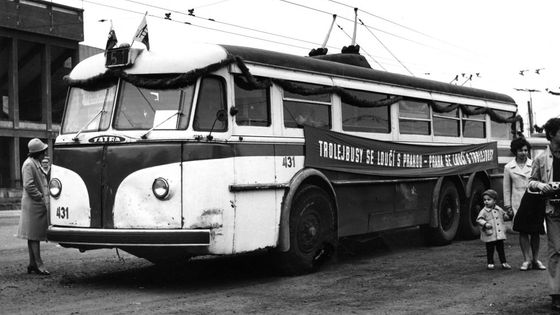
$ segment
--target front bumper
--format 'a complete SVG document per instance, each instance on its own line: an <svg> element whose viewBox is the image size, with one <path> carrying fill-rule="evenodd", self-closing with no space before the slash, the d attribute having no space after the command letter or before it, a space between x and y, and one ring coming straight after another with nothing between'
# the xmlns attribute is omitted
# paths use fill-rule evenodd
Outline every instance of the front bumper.
<svg viewBox="0 0 560 315"><path fill-rule="evenodd" d="M49 226L47 233L47 240L67 245L81 246L80 245L109 247L126 246L147 246L151 247L156 246L185 247L206 246L210 245L211 232L209 229L185 230L178 229L174 230L134 229L109 229L87 228L78 228L55 226Z"/></svg>

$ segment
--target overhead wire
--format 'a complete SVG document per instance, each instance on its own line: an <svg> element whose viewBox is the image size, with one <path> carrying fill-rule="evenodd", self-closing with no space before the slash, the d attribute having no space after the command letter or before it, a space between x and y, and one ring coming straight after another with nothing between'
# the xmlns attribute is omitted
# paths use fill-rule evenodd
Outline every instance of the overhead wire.
<svg viewBox="0 0 560 315"><path fill-rule="evenodd" d="M371 16L387 22L405 29L424 36L426 37L445 44L456 48L462 49L466 49L466 48L458 46L454 44L427 34L423 32L402 24L396 22L378 15L372 13L367 11L360 8L360 12L364 13ZM335 0L326 0L349 8L353 8L355 7Z"/></svg>
<svg viewBox="0 0 560 315"><path fill-rule="evenodd" d="M190 22L184 22L176 20L171 19L167 19L163 17L151 14L148 14L147 16L181 24L193 26L209 30L230 34L248 38L268 42L279 44L296 48L301 49L307 50L309 48L298 45L290 44L273 40L247 35L215 28L194 24ZM101 3L96 2L88 0L81 0L87 3L104 7L107 7L115 9L132 13L144 15L145 12L136 11L132 10Z"/></svg>
<svg viewBox="0 0 560 315"><path fill-rule="evenodd" d="M205 21L210 21L222 25L234 27L241 29L265 34L291 40L305 43L317 46L320 44L314 42L288 36L273 33L225 22L217 21L211 18L206 18L176 10L132 0L122 0L124 1L141 5L153 8L167 12L171 12L176 13L193 18L201 19ZM184 22L151 14L148 15L151 17L171 21L213 31L225 33L247 38L273 43L305 50L310 48L260 37L252 36L230 31L194 24L190 22ZM146 13L103 3L100 3L89 0L79 0L83 4L84 2L99 6L111 8L132 13L144 15ZM285 0L280 0L280 1L312 10L331 15L333 15L326 11L295 3ZM370 59L380 66L383 70L387 71L386 69L379 61L361 47L362 49ZM394 36L423 45L422 43L418 42L381 30L372 27L372 29ZM330 48L340 49L340 47L328 46ZM344 20L351 21L350 19L342 17ZM213 4L217 4L229 0L217 2ZM370 27L364 24L365 27L369 29ZM403 64L402 63L399 59L399 64ZM385 59L383 57L378 58Z"/></svg>
<svg viewBox="0 0 560 315"><path fill-rule="evenodd" d="M188 14L184 12L167 8L145 3L140 1L130 0L121 0L128 2L138 4L157 9L187 16L194 18L201 19L205 21L209 21L220 24L233 27L274 36L292 40L302 42L316 46L321 44L314 42L305 40L284 35L274 33L256 29L235 24L219 21L215 19L211 18L207 18L201 17L195 14ZM329 46L331 48L341 48L337 47Z"/></svg>
<svg viewBox="0 0 560 315"><path fill-rule="evenodd" d="M400 61L400 60L376 35L368 28L366 26L366 29L385 49L408 73L413 76L415 75ZM359 19L360 23L365 26L365 25L361 19Z"/></svg>

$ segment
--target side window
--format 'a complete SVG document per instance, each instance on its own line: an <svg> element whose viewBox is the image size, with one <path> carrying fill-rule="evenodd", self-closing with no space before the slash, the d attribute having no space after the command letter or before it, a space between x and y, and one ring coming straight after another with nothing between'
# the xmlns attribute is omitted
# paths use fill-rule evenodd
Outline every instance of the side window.
<svg viewBox="0 0 560 315"><path fill-rule="evenodd" d="M235 86L235 106L238 111L235 117L237 125L244 126L253 126L266 127L271 125L270 104L270 89L268 88L248 90L243 88L242 79L239 75L234 76Z"/></svg>
<svg viewBox="0 0 560 315"><path fill-rule="evenodd" d="M301 95L285 91L284 92L283 103L284 123L285 127L292 128L303 128L304 125L330 129L331 127L331 94L305 95ZM311 89L320 88L320 85L307 84L294 82L297 87L305 89Z"/></svg>
<svg viewBox="0 0 560 315"><path fill-rule="evenodd" d="M463 137L476 138L486 138L486 121L485 114L469 115L463 111L462 115L463 119L462 120L463 126L462 124ZM467 106L468 110L473 110L477 108L473 106Z"/></svg>
<svg viewBox="0 0 560 315"><path fill-rule="evenodd" d="M491 137L493 138L502 139L506 139L511 140L513 135L512 136L511 129L511 123L501 123L493 121L491 121ZM496 114L505 118L509 118L513 116L514 114L515 113L505 111L493 110Z"/></svg>
<svg viewBox="0 0 560 315"><path fill-rule="evenodd" d="M343 101L342 104L342 126L343 130L348 131L376 132L381 133L390 133L390 106L374 107L361 107L355 104L350 104ZM387 99L388 95L362 91L352 90L348 90L352 97L359 99L365 99L373 102L379 100Z"/></svg>
<svg viewBox="0 0 560 315"><path fill-rule="evenodd" d="M222 110L226 110L226 103L224 83L223 80L217 77L206 77L201 80L197 103L196 106L195 115L193 121L193 129L199 131L227 131L227 120L223 121L216 120L217 111Z"/></svg>
<svg viewBox="0 0 560 315"><path fill-rule="evenodd" d="M399 126L401 134L406 134L431 135L431 125L430 106L425 102L417 100L403 100L399 102Z"/></svg>
<svg viewBox="0 0 560 315"><path fill-rule="evenodd" d="M454 110L446 113L437 113L434 111L432 116L433 120L433 127L435 136L439 136L460 137L460 116L459 107ZM437 102L436 101L437 105L446 107L451 105L447 103Z"/></svg>

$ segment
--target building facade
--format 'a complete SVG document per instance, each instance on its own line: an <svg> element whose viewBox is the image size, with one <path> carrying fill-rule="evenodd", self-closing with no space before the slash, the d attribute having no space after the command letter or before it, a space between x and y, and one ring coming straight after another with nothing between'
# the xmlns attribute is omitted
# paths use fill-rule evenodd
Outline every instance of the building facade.
<svg viewBox="0 0 560 315"><path fill-rule="evenodd" d="M1 99L0 116L0 210L4 199L18 199L21 195L21 166L27 155L27 144L30 139L37 137L49 144L49 152L60 129L67 89L63 79L79 61L79 42L83 41L83 10L40 0L0 0L0 95Z"/></svg>

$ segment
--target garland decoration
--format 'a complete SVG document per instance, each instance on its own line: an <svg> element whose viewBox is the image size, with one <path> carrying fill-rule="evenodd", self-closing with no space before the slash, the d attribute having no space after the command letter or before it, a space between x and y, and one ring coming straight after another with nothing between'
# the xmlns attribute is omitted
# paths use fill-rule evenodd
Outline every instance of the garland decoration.
<svg viewBox="0 0 560 315"><path fill-rule="evenodd" d="M199 78L232 64L237 65L243 75L236 77L235 82L242 88L246 90L269 88L273 83L278 85L283 89L292 93L305 96L334 93L340 96L343 102L359 107L368 108L387 106L402 100L403 96L395 96L380 100L373 101L355 96L344 88L337 86L326 86L311 88L286 80L254 77L241 57L230 54L227 58L202 68L195 69L185 73L171 74L161 74L143 75L129 74L121 69L108 69L103 73L87 79L70 79L68 75L63 78L69 86L91 91L104 89L114 85L121 79L141 88L164 90L183 88L195 84ZM459 104L442 105L430 100L426 100L435 112L442 113L453 111L459 107L464 113L471 115L488 114L493 121L500 123L512 123L512 131L515 131L515 122L519 121L523 131L523 121L520 115L514 115L510 117L503 117L490 108L480 107L472 109L468 106ZM360 49L357 45L351 49Z"/></svg>

